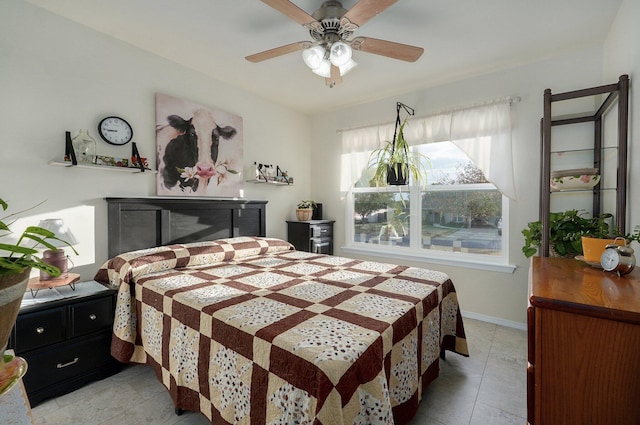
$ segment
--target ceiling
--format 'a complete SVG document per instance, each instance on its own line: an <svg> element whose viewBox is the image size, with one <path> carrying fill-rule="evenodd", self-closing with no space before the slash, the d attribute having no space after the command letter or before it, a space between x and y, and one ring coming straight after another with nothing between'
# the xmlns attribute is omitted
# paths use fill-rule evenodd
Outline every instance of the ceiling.
<svg viewBox="0 0 640 425"><path fill-rule="evenodd" d="M310 40L308 32L300 25L258 0L120 0L100 1L74 0L25 0L33 4L143 49L280 104L309 115L449 82L553 56L574 49L603 42L622 0L400 0L357 30L354 36L367 36L423 47L426 51L416 63L410 63L356 51L353 56L359 66L344 77L342 84L330 88L304 65L299 51L260 63L249 63L244 56L298 41ZM310 14L322 4L322 0L292 0L296 5ZM357 0L343 0L343 6L349 10Z"/></svg>

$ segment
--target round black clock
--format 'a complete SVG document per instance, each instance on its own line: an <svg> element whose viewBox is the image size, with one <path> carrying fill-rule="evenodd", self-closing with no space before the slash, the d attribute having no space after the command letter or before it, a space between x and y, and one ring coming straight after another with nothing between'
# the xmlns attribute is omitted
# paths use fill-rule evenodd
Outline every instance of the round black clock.
<svg viewBox="0 0 640 425"><path fill-rule="evenodd" d="M127 121L122 118L114 116L110 116L101 120L98 127L99 134L104 141L110 144L117 145L124 145L128 143L132 140L133 132L131 125Z"/></svg>

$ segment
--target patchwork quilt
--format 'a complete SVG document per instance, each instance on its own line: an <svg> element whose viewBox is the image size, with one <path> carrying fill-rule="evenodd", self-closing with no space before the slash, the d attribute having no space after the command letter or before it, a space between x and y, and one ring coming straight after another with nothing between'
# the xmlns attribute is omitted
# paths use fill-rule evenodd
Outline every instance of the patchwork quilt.
<svg viewBox="0 0 640 425"><path fill-rule="evenodd" d="M119 288L111 353L118 361L150 364L170 394L177 408L202 412L214 424L405 424L415 415L424 389L438 375L440 350L450 350L468 357L467 344L454 286L446 274L431 270L296 251L288 242L271 238L243 237L206 242L166 246L122 254L106 262L96 275L97 281Z"/></svg>

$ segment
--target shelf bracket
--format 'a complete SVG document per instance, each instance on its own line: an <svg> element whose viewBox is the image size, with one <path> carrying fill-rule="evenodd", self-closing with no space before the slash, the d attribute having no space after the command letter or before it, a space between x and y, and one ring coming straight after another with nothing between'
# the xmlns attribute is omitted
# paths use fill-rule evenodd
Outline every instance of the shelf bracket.
<svg viewBox="0 0 640 425"><path fill-rule="evenodd" d="M145 168L135 142L132 142L132 158L135 158L137 161L139 169L140 167L141 172L145 172Z"/></svg>
<svg viewBox="0 0 640 425"><path fill-rule="evenodd" d="M65 156L66 156L71 159L72 165L78 165L77 160L74 149L72 144L71 135L69 131L66 131L65 140Z"/></svg>
<svg viewBox="0 0 640 425"><path fill-rule="evenodd" d="M287 184L288 186L290 183L290 179L286 173L282 171L280 167L277 164L276 169L276 175L283 178Z"/></svg>

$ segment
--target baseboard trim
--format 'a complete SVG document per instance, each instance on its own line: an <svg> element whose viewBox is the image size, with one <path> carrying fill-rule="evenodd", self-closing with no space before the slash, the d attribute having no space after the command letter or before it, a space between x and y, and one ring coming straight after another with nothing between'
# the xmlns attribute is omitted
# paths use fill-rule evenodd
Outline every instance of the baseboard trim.
<svg viewBox="0 0 640 425"><path fill-rule="evenodd" d="M496 317L486 315L478 313L466 311L461 311L462 316L494 324L526 331L527 327L526 323L522 323L508 320Z"/></svg>

